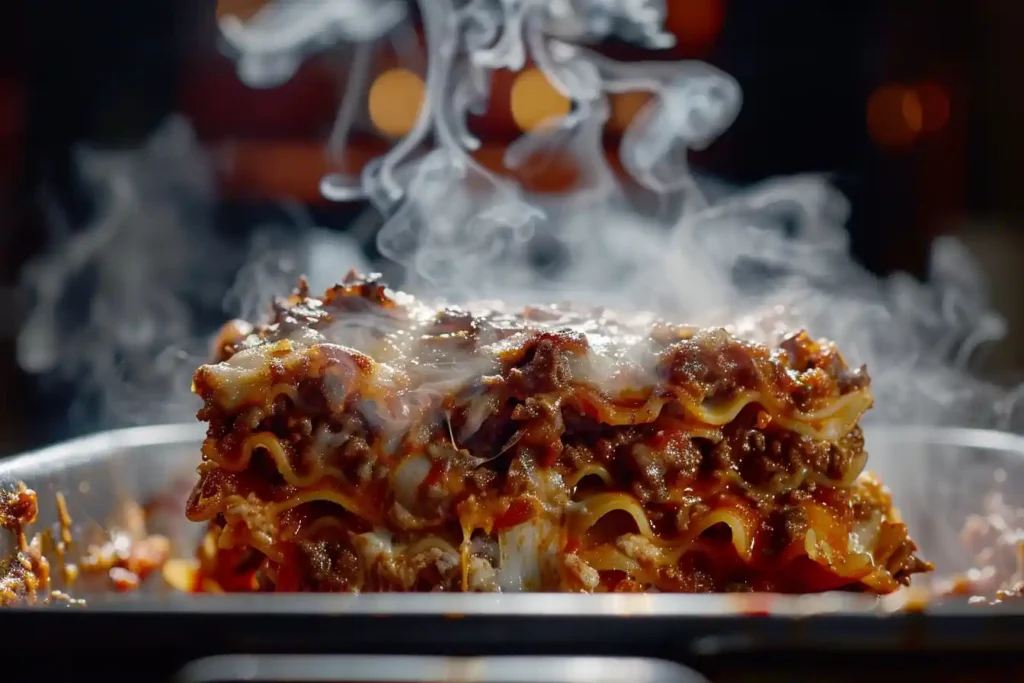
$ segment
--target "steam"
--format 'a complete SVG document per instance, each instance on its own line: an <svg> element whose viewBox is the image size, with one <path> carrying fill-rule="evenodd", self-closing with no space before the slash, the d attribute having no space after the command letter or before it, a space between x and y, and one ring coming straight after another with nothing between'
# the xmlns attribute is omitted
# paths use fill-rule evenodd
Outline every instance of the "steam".
<svg viewBox="0 0 1024 683"><path fill-rule="evenodd" d="M188 127L174 119L142 149L131 151L80 150L77 157L78 168L97 199L96 220L78 231L68 223L55 202L45 203L51 212L50 225L56 234L57 247L26 268L24 280L34 299L32 310L19 335L17 349L18 361L25 370L76 383L85 397L102 397L108 411L126 422L180 415L185 406L191 406L186 386L170 381L204 353L194 342L200 339L192 324L195 309L209 303L210 292L196 268L201 262L194 258L197 235L206 247L224 249L201 231L212 202L210 168L198 155Z"/></svg>
<svg viewBox="0 0 1024 683"><path fill-rule="evenodd" d="M209 338L226 316L259 318L273 296L292 287L300 272L309 272L320 286L326 286L337 259L365 268L356 246L346 237L320 233L298 209L286 207L282 223L259 226L248 243L223 238L214 219L214 165L184 120L171 117L141 148L129 150L78 149L76 167L96 200L95 218L84 225L72 225L53 198L43 195L53 246L25 269L23 284L31 309L17 339L17 358L21 368L44 378L58 390L70 385L76 393L71 419L81 429L192 420L197 409L190 388L191 373L209 358Z"/></svg>
<svg viewBox="0 0 1024 683"><path fill-rule="evenodd" d="M227 42L239 51L238 72L244 82L263 87L286 81L295 74L307 52L337 41L351 42L372 39L391 29L406 17L406 5L400 0L349 0L345 2L323 2L307 3L285 2L273 3L261 11L254 20L243 26L237 18L229 16L221 20L220 28Z"/></svg>
<svg viewBox="0 0 1024 683"><path fill-rule="evenodd" d="M874 420L1014 428L1020 394L983 383L970 372L982 348L1004 336L1004 323L989 307L984 278L960 243L944 238L935 243L927 283L902 274L880 280L856 265L848 251L846 201L821 178L809 176L778 179L714 200L688 166L688 151L706 147L734 121L743 99L734 79L703 62L618 63L588 47L612 35L656 50L672 44L664 30L665 2L657 0L420 0L417 4L429 57L426 100L413 130L355 178L332 173L321 183L325 196L340 201L367 199L385 220L376 238L381 254L404 268L404 281L392 283L421 296L447 299L496 298L515 304L565 300L631 311L646 309L680 322L729 325L746 335L767 335L784 326L835 339L850 362L869 364L876 393ZM257 318L271 295L289 289L299 271L313 267L316 286L362 263L352 242L336 237L330 248L305 251L313 228L304 228L302 240L283 227L260 231L226 300L238 245L224 243L211 227L211 166L181 121L173 121L143 149L127 152L85 152L79 161L104 202L95 222L45 255L25 276L34 309L19 338L19 362L30 372L59 374L103 391L116 422L186 419L195 407L187 393L189 373L205 358L207 330L194 316L197 307ZM343 101L329 147L340 155L370 68L370 42L402 31L407 4L398 2L301 3L275 0L247 25L228 20L221 27L245 81L256 87L273 86L288 78L306 56L339 41L355 42L355 85ZM530 60L574 103L571 114L515 141L504 156L507 167L523 170L553 157L572 161L579 172L574 191L557 197L530 195L510 179L485 169L471 155L481 144L468 131L467 116L486 110L493 70L522 70ZM653 97L622 138L619 155L630 177L628 188L609 167L601 144L611 94L644 91ZM74 318L72 295L84 273L97 283L84 320Z"/></svg>
<svg viewBox="0 0 1024 683"><path fill-rule="evenodd" d="M1004 335L1006 325L990 308L983 276L961 243L946 237L934 243L927 283L902 274L879 280L850 257L846 230L848 203L822 178L807 176L776 179L712 202L686 163L688 151L705 148L734 121L742 101L739 85L726 74L702 62L618 63L587 47L613 35L655 49L670 46L673 37L663 31L665 2L655 0L421 0L417 3L429 56L426 100L413 130L355 179L333 175L323 180L324 195L340 200L366 197L387 220L377 236L380 253L405 267L404 290L448 300L495 298L515 303L568 300L632 311L643 308L682 322L729 325L741 333L764 336L784 326L835 339L849 360L870 367L878 405L871 419L900 423L961 424L1005 428L1015 425L1016 394L977 380L971 370L981 350ZM466 116L486 110L492 70L523 70L529 59L574 104L570 115L516 141L504 156L509 169L523 168L554 156L572 161L579 172L577 187L562 197L527 196L512 180L484 169L471 155L481 144L467 131ZM611 94L644 91L653 97L623 136L619 154L638 191L628 191L609 168L601 142ZM308 35L303 40L263 42L261 56L286 62L322 43ZM237 39L233 45L243 53L256 43Z"/></svg>
<svg viewBox="0 0 1024 683"><path fill-rule="evenodd" d="M612 35L654 49L668 47L664 0L417 0L429 60L425 101L413 130L355 178L333 173L322 180L322 194L335 201L368 200L375 210L364 227L384 216L376 243L387 262L368 264L353 238L316 229L296 207L285 207L286 220L260 227L246 245L221 236L214 219L214 166L182 119L171 119L142 148L126 151L80 150L77 163L99 202L94 221L74 227L50 200L51 246L24 274L31 312L18 338L18 361L27 372L68 382L86 403L99 404L101 420L84 428L192 420L197 404L189 389L192 371L208 358L208 341L225 317L261 318L271 297L288 291L302 271L319 290L352 268L402 271L390 283L426 299L500 299L512 305L564 301L634 312L645 310L678 322L728 326L740 334L764 338L797 327L836 341L851 364L868 364L877 402L868 420L901 424L976 426L1019 431L1024 427L1024 386L1009 390L979 380L973 371L982 351L1005 335L1005 324L989 305L985 279L961 243L947 237L934 242L927 282L902 274L878 279L851 259L846 230L848 204L824 179L810 175L775 179L720 198L688 167L688 152L704 148L732 124L742 104L741 88L730 76L704 63L618 63L589 47ZM327 148L341 156L370 78L374 40L408 38L408 4L399 0L272 1L248 24L227 20L221 26L242 78L253 87L270 87L290 78L306 56L340 41L354 43L351 76ZM477 163L472 154L481 144L468 130L467 117L487 110L494 70L522 70L530 61L573 103L570 114L518 139L504 154L507 168L526 170L556 158L577 168L576 187L558 196L535 195ZM624 184L609 166L602 146L610 95L639 90L652 98L621 138L620 158L630 178ZM911 499L898 502L928 518L936 494L950 499L947 508L971 504L961 492L950 498L952 476L923 479L915 471ZM474 369L464 365L430 380L409 401L410 410L432 410L436 392ZM355 316L325 333L358 346L367 332ZM450 434L453 447L478 429L490 407L481 403L481 412ZM389 435L405 434L408 416L365 415L386 421ZM944 544L958 529L934 529L942 556L956 557Z"/></svg>

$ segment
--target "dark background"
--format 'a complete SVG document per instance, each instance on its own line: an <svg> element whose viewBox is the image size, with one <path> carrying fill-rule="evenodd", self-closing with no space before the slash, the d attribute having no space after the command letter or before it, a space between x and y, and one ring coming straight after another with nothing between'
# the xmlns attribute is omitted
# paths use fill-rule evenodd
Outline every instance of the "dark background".
<svg viewBox="0 0 1024 683"><path fill-rule="evenodd" d="M901 1L863 0L693 0L697 15L673 14L682 39L674 56L703 57L734 75L744 88L744 108L734 128L700 160L706 170L729 181L742 184L783 172L827 171L852 202L851 238L856 257L878 274L900 269L923 275L930 241L939 234L960 235L990 276L996 305L1010 319L1011 337L992 360L996 371L1015 376L1024 361L1021 339L1024 240L1020 232L1024 195L1018 191L1024 136L1021 125L1024 73L1024 4L1002 0ZM334 116L339 91L335 64L313 59L291 82L273 90L251 91L237 81L232 62L217 50L213 0L80 1L68 0L8 0L0 24L0 311L0 395L6 399L0 418L0 453L8 453L95 428L97 423L68 416L75 383L56 384L25 375L17 369L12 346L26 305L17 288L23 264L46 245L50 234L38 200L40 187L48 186L74 221L87 221L93 208L71 161L71 149L83 142L103 147L132 147L147 138L169 112L183 112L211 152L230 142L246 152L218 176L221 192L216 230L242 246L247 227L288 199L309 204L318 224L344 230L354 209L326 204L316 196L318 150ZM923 92L922 83L948 97L948 117L923 99L923 130L900 131L899 112L869 104L878 90ZM501 121L490 129L493 144L503 144ZM214 327L223 313L211 310L208 324Z"/></svg>

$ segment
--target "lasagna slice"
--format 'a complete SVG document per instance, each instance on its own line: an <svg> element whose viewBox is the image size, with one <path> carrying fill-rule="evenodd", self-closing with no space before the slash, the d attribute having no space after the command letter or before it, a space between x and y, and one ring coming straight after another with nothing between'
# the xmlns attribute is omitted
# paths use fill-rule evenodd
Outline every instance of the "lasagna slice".
<svg viewBox="0 0 1024 683"><path fill-rule="evenodd" d="M275 301L269 321L256 327L237 321L227 324L216 342L215 362L196 371L193 389L205 402L197 417L208 423L197 484L187 505L188 518L210 525L199 552L200 586L225 591L579 591L684 592L767 591L800 593L842 589L888 594L931 566L920 558L884 486L864 469L867 456L858 422L872 402L867 373L847 366L833 345L798 333L771 347L739 339L720 329L700 329L555 306L510 310L430 306L388 288L375 276L351 275L317 299L303 281L290 298Z"/></svg>

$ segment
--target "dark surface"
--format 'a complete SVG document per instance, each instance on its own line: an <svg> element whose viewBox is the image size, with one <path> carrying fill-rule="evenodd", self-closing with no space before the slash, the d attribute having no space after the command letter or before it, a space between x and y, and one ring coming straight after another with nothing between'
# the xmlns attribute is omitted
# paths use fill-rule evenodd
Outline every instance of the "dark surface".
<svg viewBox="0 0 1024 683"><path fill-rule="evenodd" d="M191 659L217 654L321 653L350 654L409 654L467 656L524 654L650 657L685 663L716 681L775 680L842 681L893 680L898 671L913 672L913 680L997 680L1023 669L1019 654L1024 645L1024 616L979 614L975 617L818 617L802 619L732 616L694 618L594 616L580 618L483 616L458 619L443 616L389 617L385 615L267 614L106 613L72 608L0 611L0 632L18 634L19 662L34 661L34 675L62 681L81 673L84 663L106 661L105 680L161 680Z"/></svg>

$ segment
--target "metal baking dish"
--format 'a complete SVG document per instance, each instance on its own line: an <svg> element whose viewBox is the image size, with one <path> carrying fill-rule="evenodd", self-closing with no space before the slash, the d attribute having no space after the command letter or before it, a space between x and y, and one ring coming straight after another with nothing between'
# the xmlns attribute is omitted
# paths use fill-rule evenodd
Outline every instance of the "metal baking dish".
<svg viewBox="0 0 1024 683"><path fill-rule="evenodd" d="M117 634L116 647L140 655L150 653L180 664L197 657L231 653L272 654L507 656L622 656L672 659L722 674L721 662L750 663L788 653L781 661L807 664L828 652L830 669L839 657L863 652L894 653L918 652L937 667L937 657L967 651L1009 655L1024 650L1024 600L980 607L956 600L930 605L922 612L893 611L893 600L850 594L793 597L764 595L553 595L549 594L231 595L188 595L171 592L158 578L136 594L82 593L88 607L22 607L0 610L0 629L20 632L26 649L84 647L101 634ZM63 491L77 532L87 534L90 526L114 524L121 501L151 503L151 530L170 536L180 554L190 556L201 530L183 519L182 507L194 479L202 430L199 424L146 427L96 434L0 462L0 486L24 482L40 494L40 526L56 524L55 494ZM1000 491L1009 505L1024 508L1024 437L992 431L874 426L867 432L871 468L884 477L925 555L948 574L968 570L975 558L962 546L958 533L969 515L983 512L985 496ZM9 552L12 538L3 538L0 552ZM856 664L863 681L864 663Z"/></svg>

